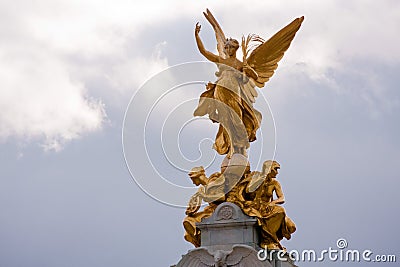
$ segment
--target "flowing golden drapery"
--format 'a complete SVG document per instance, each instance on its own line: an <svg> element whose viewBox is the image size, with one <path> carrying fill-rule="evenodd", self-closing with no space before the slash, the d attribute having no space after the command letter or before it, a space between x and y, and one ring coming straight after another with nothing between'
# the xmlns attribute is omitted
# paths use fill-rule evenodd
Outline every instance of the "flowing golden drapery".
<svg viewBox="0 0 400 267"><path fill-rule="evenodd" d="M201 94L198 106L194 112L194 116L202 116L208 114L210 119L214 122L220 123L213 148L221 155L226 154L233 153L235 148L242 149L247 149L251 145L248 143L256 140L256 132L260 126L261 117L261 113L254 108L251 102L247 99L243 93L251 84L240 72L228 66L219 64L219 78L215 84L209 83L206 91Z"/></svg>

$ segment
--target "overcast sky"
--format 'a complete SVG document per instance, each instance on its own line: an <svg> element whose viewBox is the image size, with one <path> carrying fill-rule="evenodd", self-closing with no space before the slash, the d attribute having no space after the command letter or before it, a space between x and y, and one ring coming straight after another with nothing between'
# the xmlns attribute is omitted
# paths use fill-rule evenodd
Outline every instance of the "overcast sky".
<svg viewBox="0 0 400 267"><path fill-rule="evenodd" d="M274 157L281 164L280 179L286 198L284 206L298 228L290 241L281 242L290 250L313 249L317 251L334 247L338 238L346 238L349 249L370 250L375 254L396 254L399 262L400 256L398 245L400 204L398 167L400 163L399 121L400 107L400 38L398 32L400 24L400 2L394 0L316 1L149 1L49 0L33 1L0 1L0 267L35 266L39 267L72 266L171 266L193 246L183 240L184 209L177 207L193 192L186 171L195 166L204 165L208 175L217 170L222 158L210 149L217 127L207 120L190 120L199 95L204 89L203 82L214 79L214 66L207 63L176 65L204 60L196 48L193 32L197 21L203 26L200 34L209 50L215 51L215 36L202 13L208 6L219 21L226 35L238 39L253 32L267 39L295 18L304 15L305 20L274 76L260 92L256 107L264 114L263 125L250 152L252 170L260 170L259 162ZM300 262L298 266L320 266L321 263ZM324 266L343 266L342 262L323 262ZM380 266L398 266L394 263L368 263ZM123 122L126 110L124 141L124 148L122 144ZM125 162L123 150L129 154ZM363 266L367 263L351 264Z"/></svg>

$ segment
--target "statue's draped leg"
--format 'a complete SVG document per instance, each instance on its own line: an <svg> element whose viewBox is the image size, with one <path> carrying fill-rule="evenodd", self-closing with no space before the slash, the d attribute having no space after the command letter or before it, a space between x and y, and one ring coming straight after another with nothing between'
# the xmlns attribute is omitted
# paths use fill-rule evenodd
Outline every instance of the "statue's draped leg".
<svg viewBox="0 0 400 267"><path fill-rule="evenodd" d="M214 148L220 155L238 153L244 153L245 149L249 148L251 142L256 140L256 132L260 125L261 117L261 113L254 109L250 102L242 97L241 90L242 85L235 75L236 73L231 70L224 70L216 84L208 83L206 91L202 93L197 107L194 112L194 116L203 116L208 114L210 119L214 122L218 122L220 125L215 139Z"/></svg>
<svg viewBox="0 0 400 267"><path fill-rule="evenodd" d="M296 227L294 223L290 218L286 216L285 209L280 206L275 206L271 207L269 211L260 218L259 219L259 223L262 229L261 233L262 237L261 243L262 247L267 247L271 249L282 248L279 242L284 237L289 240L291 238L291 234L296 231Z"/></svg>
<svg viewBox="0 0 400 267"><path fill-rule="evenodd" d="M186 216L183 222L183 224L185 231L184 239L191 243L196 247L200 247L201 245L200 236L200 232L196 227L196 223L200 223L203 218L207 218L211 216L215 209L216 209L217 205L210 203L210 205L205 207L203 211L196 213L195 214Z"/></svg>

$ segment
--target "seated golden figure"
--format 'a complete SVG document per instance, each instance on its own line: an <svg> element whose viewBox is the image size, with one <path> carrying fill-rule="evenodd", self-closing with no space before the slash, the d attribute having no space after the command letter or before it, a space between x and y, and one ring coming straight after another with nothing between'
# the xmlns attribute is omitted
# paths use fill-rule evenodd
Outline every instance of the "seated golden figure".
<svg viewBox="0 0 400 267"><path fill-rule="evenodd" d="M263 163L263 167L261 172L252 172L240 183L239 187L241 188L240 197L241 199L235 203L241 206L246 215L257 217L261 230L261 238L260 247L271 249L284 249L280 243L280 241L284 237L289 240L296 229L294 222L288 217L286 215L285 209L281 206L285 201L284 195L280 183L276 178L280 165L275 161L268 160ZM274 200L274 192L277 198Z"/></svg>
<svg viewBox="0 0 400 267"><path fill-rule="evenodd" d="M184 238L193 244L197 247L201 246L200 239L200 232L195 225L205 218L210 217L218 205L224 201L231 202L239 206L246 215L257 218L260 229L260 247L270 249L284 249L280 242L283 238L290 239L292 233L296 232L296 227L294 223L286 214L285 209L281 206L285 201L284 195L280 183L276 178L280 165L275 161L268 160L263 163L263 167L261 172L257 171L251 172L247 169L240 180L237 185L227 192L224 188L227 179L222 171L213 174L207 178L203 167L197 167L192 169L189 173L189 175L195 185L200 186L198 190L190 199L183 224L186 231ZM209 203L202 211L199 211L203 200Z"/></svg>
<svg viewBox="0 0 400 267"><path fill-rule="evenodd" d="M202 166L193 168L189 173L189 175L195 185L199 187L198 191L191 197L186 210L186 216L183 222L184 228L186 232L183 238L197 247L201 246L200 237L200 230L196 228L196 223L199 223L204 218L210 217L218 205L220 203L224 201L225 197L224 189L225 183L224 175L218 172L213 174L208 178L206 177L204 168ZM209 203L209 205L205 207L203 211L199 211L203 200Z"/></svg>

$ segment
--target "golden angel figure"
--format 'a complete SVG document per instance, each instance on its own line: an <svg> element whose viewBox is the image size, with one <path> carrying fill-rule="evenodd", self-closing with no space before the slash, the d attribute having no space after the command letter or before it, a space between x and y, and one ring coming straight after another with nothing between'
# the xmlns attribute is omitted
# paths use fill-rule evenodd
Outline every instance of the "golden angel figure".
<svg viewBox="0 0 400 267"><path fill-rule="evenodd" d="M202 93L198 106L194 112L194 116L202 116L208 114L211 120L220 124L213 148L221 155L227 154L229 158L236 153L247 156L246 151L249 147L251 142L256 140L256 132L261 122L261 113L252 107L257 95L256 86L262 88L273 74L285 52L289 47L304 18L304 17L297 18L266 41L256 35L249 35L247 38L243 37L241 43L243 54L243 62L236 58L236 53L240 45L238 41L232 38L227 39L220 26L208 9L203 14L213 27L216 36L218 55L206 50L199 36L201 26L197 23L195 29L196 43L201 54L212 62L216 63L219 69L216 74L217 81L206 86L206 91Z"/></svg>

